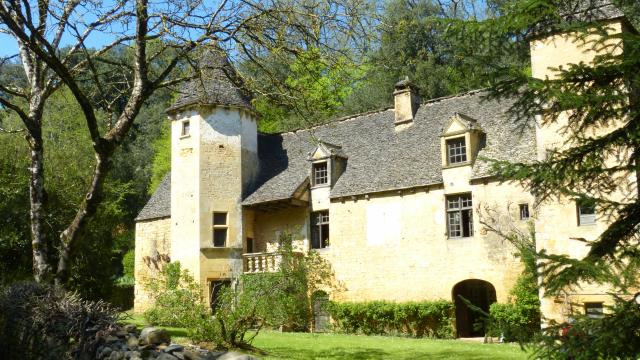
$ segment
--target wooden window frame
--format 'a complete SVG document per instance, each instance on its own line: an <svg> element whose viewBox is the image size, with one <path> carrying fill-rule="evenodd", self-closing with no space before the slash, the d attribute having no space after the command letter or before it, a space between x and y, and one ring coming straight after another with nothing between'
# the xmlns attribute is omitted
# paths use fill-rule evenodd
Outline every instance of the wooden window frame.
<svg viewBox="0 0 640 360"><path fill-rule="evenodd" d="M325 186L329 184L329 161L323 161L317 162L312 163L312 186ZM324 167L324 169L317 169L320 167Z"/></svg>
<svg viewBox="0 0 640 360"><path fill-rule="evenodd" d="M591 226L596 224L596 217L597 213L595 203L587 203L578 201L576 204L576 210L578 226ZM585 210L591 210L590 212L586 212Z"/></svg>
<svg viewBox="0 0 640 360"><path fill-rule="evenodd" d="M218 248L223 248L227 247L229 233L228 235L228 229L229 217L228 212L222 211L214 211L212 214L212 239L213 247ZM222 231L223 229L225 233L224 243L222 246L216 245L216 232ZM215 217L220 214L225 214L225 220L224 224L216 224Z"/></svg>
<svg viewBox="0 0 640 360"><path fill-rule="evenodd" d="M585 302L584 305L584 312L587 317L592 318L600 318L604 317L604 303L602 302ZM595 312L589 310L598 310L599 308L599 311L595 311Z"/></svg>
<svg viewBox="0 0 640 360"><path fill-rule="evenodd" d="M471 193L463 193L459 194L446 195L445 204L447 224L447 237L450 239L456 239L473 237L473 202ZM465 227L467 231L465 235ZM467 225L465 226L465 220Z"/></svg>
<svg viewBox="0 0 640 360"><path fill-rule="evenodd" d="M181 137L189 137L190 135L190 120L183 120L181 123Z"/></svg>
<svg viewBox="0 0 640 360"><path fill-rule="evenodd" d="M447 162L448 165L454 165L463 164L468 162L467 146L466 135L461 137L457 137L446 139L445 142Z"/></svg>
<svg viewBox="0 0 640 360"><path fill-rule="evenodd" d="M329 247L330 224L329 211L324 209L324 211L311 212L311 242L310 247L313 249L323 249Z"/></svg>

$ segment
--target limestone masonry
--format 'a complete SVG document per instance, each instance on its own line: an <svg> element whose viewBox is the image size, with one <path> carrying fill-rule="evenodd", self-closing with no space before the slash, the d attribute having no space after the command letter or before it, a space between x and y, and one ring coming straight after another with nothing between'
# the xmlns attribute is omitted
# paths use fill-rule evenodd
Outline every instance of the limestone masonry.
<svg viewBox="0 0 640 360"><path fill-rule="evenodd" d="M313 128L278 134L257 133L257 120L247 94L243 93L230 65L223 56L211 53L204 56L206 80L188 84L168 112L171 121L172 165L170 173L138 216L136 228L135 311L142 311L151 304L143 284L157 276L159 270L167 261L180 261L208 291L207 298L215 299L218 287L235 280L240 274L274 270L279 236L285 232L293 235L297 251L316 250L330 262L343 289L328 296L339 301L391 300L400 301L448 299L455 302L459 293L485 309L492 301L504 302L522 268L510 244L484 227L481 221L493 221L500 226L526 232L530 224L535 228L537 249L581 258L588 249L576 238L595 239L608 225L597 212L570 199L541 203L515 183L499 183L492 175L486 158L530 163L543 158L548 149L565 145L557 130L566 118L562 115L555 126L541 126L541 119L532 119L528 126L512 121L507 112L513 101L486 100L483 90L422 102L408 78L396 84L394 108L357 115ZM583 48L567 33L531 39L531 64L534 77L555 77L551 68L582 61L589 63L596 53ZM560 321L573 311L600 306L611 301L607 286L587 284L568 294L541 294L543 316ZM591 20L606 22L614 32L630 31L620 11L608 8ZM459 305L456 315L458 336L478 335L471 325L472 316Z"/></svg>

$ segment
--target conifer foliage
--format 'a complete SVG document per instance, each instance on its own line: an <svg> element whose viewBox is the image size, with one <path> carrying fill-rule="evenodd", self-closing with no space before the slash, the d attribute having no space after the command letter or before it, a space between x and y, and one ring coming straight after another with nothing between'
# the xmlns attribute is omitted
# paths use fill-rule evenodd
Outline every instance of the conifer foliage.
<svg viewBox="0 0 640 360"><path fill-rule="evenodd" d="M576 43L598 54L591 63L583 62L553 69L555 76L535 78L530 70L497 64L488 76L491 98L516 97L511 111L514 120L525 126L557 126L566 143L547 151L544 158L532 163L494 162L494 168L503 179L519 181L534 194L539 203L561 198L594 204L600 221L609 225L594 241L575 239L587 242L589 252L582 259L540 251L542 279L546 293L555 293L583 282L610 283L617 293L624 294L637 283L638 253L638 231L640 224L640 200L637 187L640 171L637 159L640 154L640 39L637 21L640 5L635 1L584 0L580 1L538 0L516 1L501 18L483 22L466 22L454 27L469 40L468 49L476 61L487 62L518 46L516 39L537 39L559 33L573 33ZM570 327L576 331L580 330L580 337L566 336L568 323L548 328L548 340L541 349L542 357L581 358L612 358L617 354L637 354L640 350L628 341L597 341L616 338L615 333L636 333L639 311L621 311L630 307L628 297L619 300L602 321L578 316ZM627 31L611 31L614 23L592 14L617 7L627 15L623 22ZM498 37L515 40L498 48L485 45L497 43L486 39ZM588 354L584 351L585 341L589 342L592 350Z"/></svg>

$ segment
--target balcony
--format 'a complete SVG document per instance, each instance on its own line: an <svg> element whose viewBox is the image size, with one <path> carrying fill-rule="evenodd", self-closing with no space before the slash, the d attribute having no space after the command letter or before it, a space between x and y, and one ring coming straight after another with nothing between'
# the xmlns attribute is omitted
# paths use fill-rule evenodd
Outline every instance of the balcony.
<svg viewBox="0 0 640 360"><path fill-rule="evenodd" d="M282 254L275 252L264 252L262 253L247 253L243 254L243 270L245 274L278 272L282 259ZM295 258L302 256L302 253L298 252L294 252Z"/></svg>

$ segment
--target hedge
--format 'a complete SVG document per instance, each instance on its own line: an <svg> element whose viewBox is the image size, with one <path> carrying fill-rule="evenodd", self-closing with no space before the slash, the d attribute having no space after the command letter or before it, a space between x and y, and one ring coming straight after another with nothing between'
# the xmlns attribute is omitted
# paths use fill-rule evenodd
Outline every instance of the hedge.
<svg viewBox="0 0 640 360"><path fill-rule="evenodd" d="M346 302L342 303L332 302L327 303L327 309L333 319L336 330L347 333L362 333L368 335L374 334L385 335L403 335L415 337L448 338L454 338L454 315L455 311L454 304L449 301L440 300L438 301L429 301L398 303L383 301L359 302Z"/></svg>

